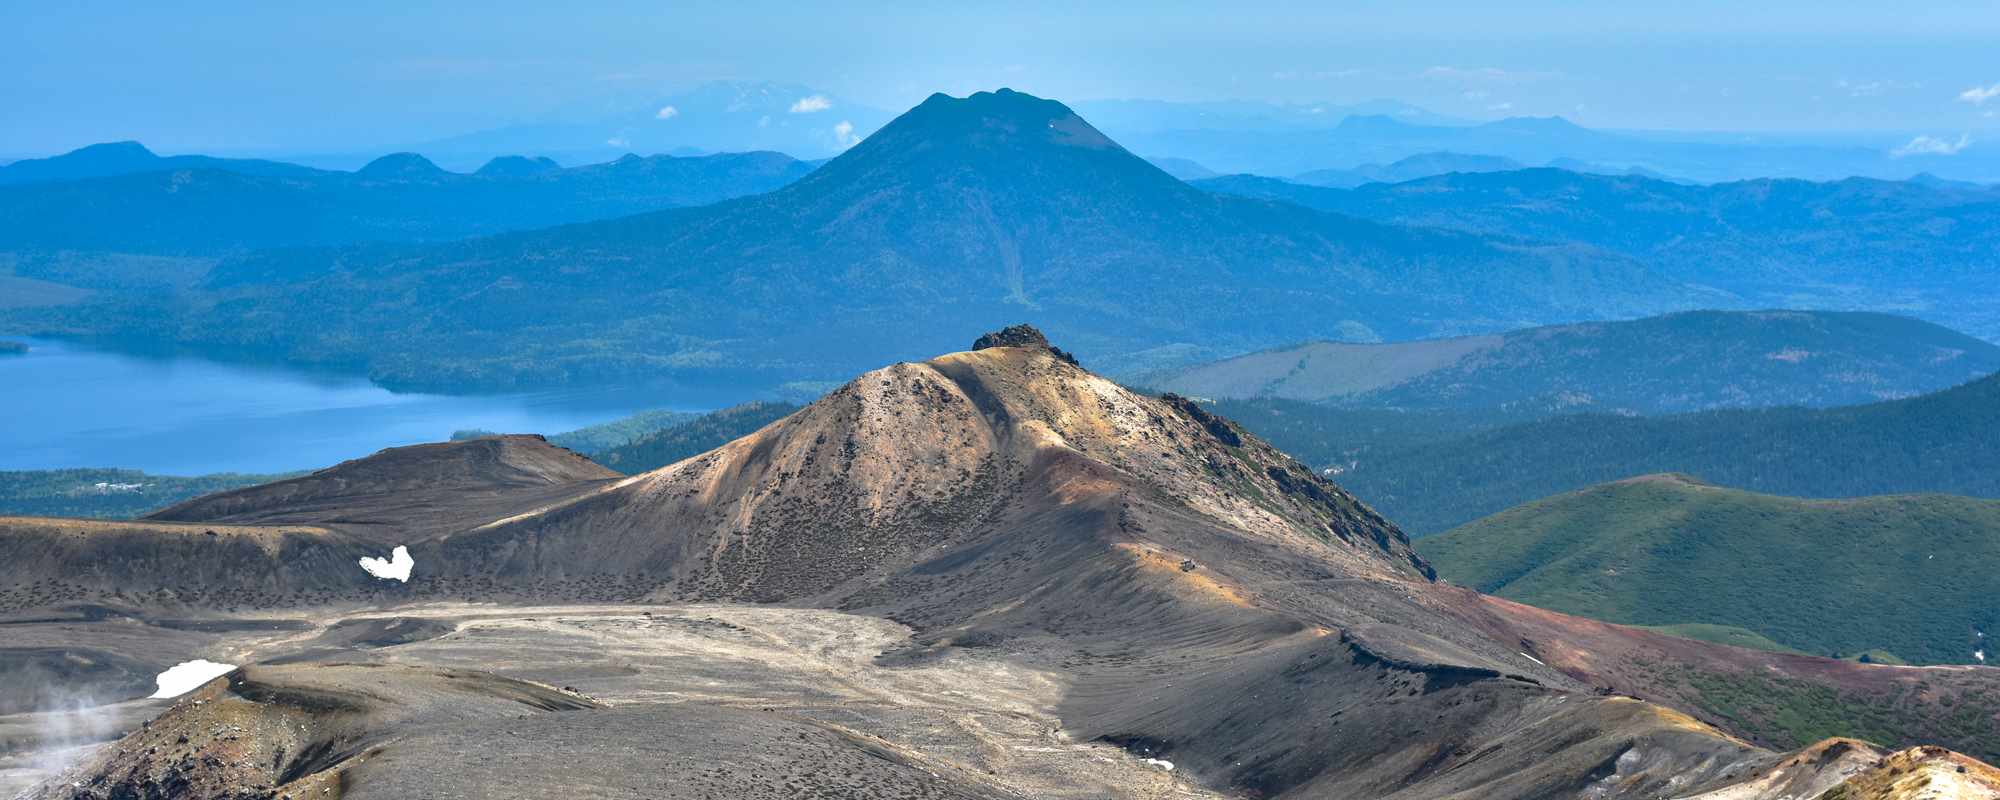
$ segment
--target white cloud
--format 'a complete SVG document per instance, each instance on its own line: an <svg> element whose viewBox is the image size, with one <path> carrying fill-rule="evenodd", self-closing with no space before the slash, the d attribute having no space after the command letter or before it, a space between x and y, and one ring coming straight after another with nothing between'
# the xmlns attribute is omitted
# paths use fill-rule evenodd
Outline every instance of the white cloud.
<svg viewBox="0 0 2000 800"><path fill-rule="evenodd" d="M1924 85L1920 82L1911 82L1892 80L1875 80L1860 82L1851 82L1845 79L1835 81L1835 88L1847 91L1850 96L1858 98L1880 96L1889 92L1921 89Z"/></svg>
<svg viewBox="0 0 2000 800"><path fill-rule="evenodd" d="M1958 100L1971 103L1978 106L1982 106L1990 100L2000 99L2000 82L1987 87L1974 87L1959 94Z"/></svg>
<svg viewBox="0 0 2000 800"><path fill-rule="evenodd" d="M1896 159L1914 155L1941 156L1952 156L1963 150L1973 142L1968 135L1963 134L1955 140L1923 135L1917 136L1907 143L1892 150L1889 154Z"/></svg>
<svg viewBox="0 0 2000 800"><path fill-rule="evenodd" d="M622 148L629 147L630 143L628 139L621 137L613 137L606 140L606 145L613 147Z"/></svg>
<svg viewBox="0 0 2000 800"><path fill-rule="evenodd" d="M798 114L814 113L828 110L833 107L832 101L822 95L816 94L799 99L790 106L789 113Z"/></svg>
<svg viewBox="0 0 2000 800"><path fill-rule="evenodd" d="M1510 111L1514 108L1514 104L1510 102L1502 102L1493 104L1487 106L1486 111L1499 112Z"/></svg>
<svg viewBox="0 0 2000 800"><path fill-rule="evenodd" d="M859 143L860 138L854 135L854 125L845 119L834 125L832 130L839 145L844 148L853 146Z"/></svg>
<svg viewBox="0 0 2000 800"><path fill-rule="evenodd" d="M1558 77L1561 73L1552 71L1510 70L1494 67L1457 67L1440 65L1431 67L1423 71L1420 76L1425 78L1466 83L1523 83Z"/></svg>
<svg viewBox="0 0 2000 800"><path fill-rule="evenodd" d="M656 112L656 119L661 120L668 120L677 117L679 113L678 109L672 105L665 105Z"/></svg>
<svg viewBox="0 0 2000 800"><path fill-rule="evenodd" d="M1286 81L1311 80L1333 80L1354 77L1363 74L1364 70L1356 68L1304 70L1285 70L1274 72L1271 77L1275 80Z"/></svg>

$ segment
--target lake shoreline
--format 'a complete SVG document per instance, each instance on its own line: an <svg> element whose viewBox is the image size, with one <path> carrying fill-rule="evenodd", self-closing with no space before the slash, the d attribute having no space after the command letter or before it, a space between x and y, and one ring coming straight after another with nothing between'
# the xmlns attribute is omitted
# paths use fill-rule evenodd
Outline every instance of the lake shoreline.
<svg viewBox="0 0 2000 800"><path fill-rule="evenodd" d="M221 473L266 474L316 469L389 447L444 440L460 429L553 434L600 424L642 411L662 409L698 413L733 404L737 396L647 385L472 395L397 392L356 376L233 363L186 355L142 355L98 349L78 340L28 338L25 353L0 360L0 383L13 389L0 397L0 470L131 469L160 475L199 476Z"/></svg>

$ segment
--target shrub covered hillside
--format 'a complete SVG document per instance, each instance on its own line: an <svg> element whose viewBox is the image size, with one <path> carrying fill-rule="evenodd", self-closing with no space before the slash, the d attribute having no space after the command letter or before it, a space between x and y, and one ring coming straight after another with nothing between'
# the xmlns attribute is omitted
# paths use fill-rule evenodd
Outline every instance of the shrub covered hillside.
<svg viewBox="0 0 2000 800"><path fill-rule="evenodd" d="M1882 496L1843 500L1803 500L1716 487L1676 475L1653 475L1606 484L1529 503L1418 542L1419 549L1447 580L1540 607L1619 623L1658 626L1693 624L1734 626L1808 653L1847 658L1879 650L1913 663L1977 663L2000 619L1992 598L2000 594L2000 502L1939 495Z"/></svg>

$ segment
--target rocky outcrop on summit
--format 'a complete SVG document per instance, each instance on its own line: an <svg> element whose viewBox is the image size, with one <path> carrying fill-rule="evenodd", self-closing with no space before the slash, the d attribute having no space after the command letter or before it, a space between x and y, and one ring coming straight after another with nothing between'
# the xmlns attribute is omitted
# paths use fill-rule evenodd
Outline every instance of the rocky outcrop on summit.
<svg viewBox="0 0 2000 800"><path fill-rule="evenodd" d="M1041 331L1030 325L1022 324L1007 327L1001 330L984 334L974 341L971 350L976 351L996 347L1043 347L1074 366L1079 363L1074 356L1051 345Z"/></svg>

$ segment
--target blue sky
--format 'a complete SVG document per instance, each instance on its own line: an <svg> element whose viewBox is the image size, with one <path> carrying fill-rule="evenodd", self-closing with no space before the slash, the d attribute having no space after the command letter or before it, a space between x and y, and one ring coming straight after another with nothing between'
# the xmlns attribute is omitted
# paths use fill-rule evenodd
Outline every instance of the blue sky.
<svg viewBox="0 0 2000 800"><path fill-rule="evenodd" d="M0 103L10 110L0 133L0 156L42 155L92 141L137 138L165 151L364 151L530 120L566 119L634 105L708 79L765 80L803 84L851 101L898 111L936 90L957 94L1004 85L1069 101L1114 98L1343 102L1389 97L1469 118L1561 114L1593 127L1988 138L2000 135L2000 2L1933 2L1922 5L1800 2L1631 4L1549 2L1478 3L1162 4L953 4L593 3L580 10L540 1L453 4L360 0L311 9L292 3L0 2Z"/></svg>

